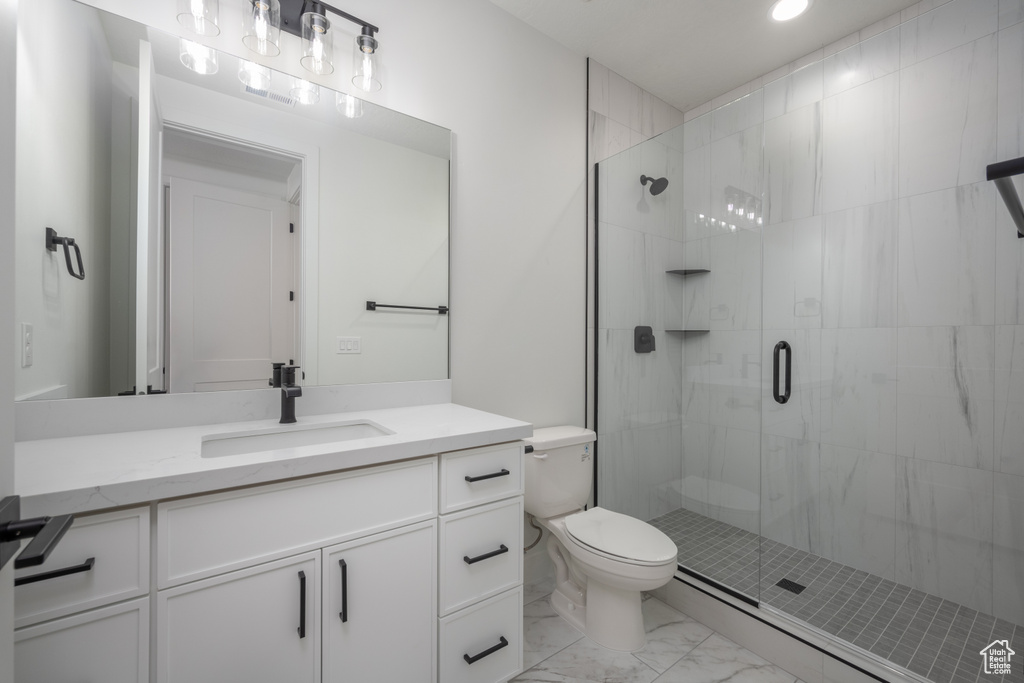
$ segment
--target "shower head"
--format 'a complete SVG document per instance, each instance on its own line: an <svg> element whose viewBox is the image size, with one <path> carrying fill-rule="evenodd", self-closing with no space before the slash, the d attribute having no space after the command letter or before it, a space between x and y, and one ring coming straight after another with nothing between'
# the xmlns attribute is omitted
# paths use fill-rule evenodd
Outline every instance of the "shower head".
<svg viewBox="0 0 1024 683"><path fill-rule="evenodd" d="M640 180L642 185L646 186L649 181L651 184L650 191L652 195L657 195L663 192L668 187L668 179L663 177L658 179L644 175L642 175Z"/></svg>

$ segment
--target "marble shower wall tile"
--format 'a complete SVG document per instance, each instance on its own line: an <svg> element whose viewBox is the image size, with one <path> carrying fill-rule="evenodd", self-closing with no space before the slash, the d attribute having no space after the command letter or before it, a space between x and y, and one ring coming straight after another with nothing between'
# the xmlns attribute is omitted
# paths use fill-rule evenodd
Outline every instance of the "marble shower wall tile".
<svg viewBox="0 0 1024 683"><path fill-rule="evenodd" d="M821 443L842 447L893 454L896 450L897 358L897 330L890 328L869 329L822 330L822 362Z"/></svg>
<svg viewBox="0 0 1024 683"><path fill-rule="evenodd" d="M998 118L998 161L1013 159L1024 155L1024 23L1017 24L999 33ZM1024 246L1017 237L1017 230L1002 200L998 198L996 210L996 238L997 242L996 261L996 324L1024 324ZM1024 178L1018 176L1014 180L1018 193L1024 195ZM1023 16L1024 0L1014 0Z"/></svg>
<svg viewBox="0 0 1024 683"><path fill-rule="evenodd" d="M591 111L589 116L590 130L590 137L591 159L595 162L601 162L628 149L634 144L632 131L625 125L614 121L603 115Z"/></svg>
<svg viewBox="0 0 1024 683"><path fill-rule="evenodd" d="M759 533L760 523L760 438L758 433L712 425L709 430L707 464L705 474L706 486L707 516L741 528L752 533ZM691 474L684 467L687 477Z"/></svg>
<svg viewBox="0 0 1024 683"><path fill-rule="evenodd" d="M709 280L709 321L711 330L760 330L761 323L761 233L739 229L734 232L727 232L709 239L709 273L699 277Z"/></svg>
<svg viewBox="0 0 1024 683"><path fill-rule="evenodd" d="M997 48L995 35L991 35L902 69L900 76L899 180L900 195L904 197L985 180L985 166L994 160L996 149L996 114Z"/></svg>
<svg viewBox="0 0 1024 683"><path fill-rule="evenodd" d="M636 518L647 521L682 507L683 497L682 481L683 475L682 442L682 425L677 423L639 429L635 436L640 491L642 492L640 503L640 513Z"/></svg>
<svg viewBox="0 0 1024 683"><path fill-rule="evenodd" d="M756 331L713 331L709 333L709 361L708 370L710 417L711 424L758 432L761 426L761 332Z"/></svg>
<svg viewBox="0 0 1024 683"><path fill-rule="evenodd" d="M893 455L822 445L820 458L819 525L818 547L820 554L833 560L890 580L895 579L896 489L895 481L896 459Z"/></svg>
<svg viewBox="0 0 1024 683"><path fill-rule="evenodd" d="M822 323L822 258L823 220L820 215L800 220L766 226L763 232L763 326L765 330L809 328L820 328Z"/></svg>
<svg viewBox="0 0 1024 683"><path fill-rule="evenodd" d="M898 401L897 405L898 423L897 453L902 456L991 471L994 463L995 327L981 327L960 327L900 328L899 335Z"/></svg>
<svg viewBox="0 0 1024 683"><path fill-rule="evenodd" d="M821 101L823 97L823 61L816 61L786 76L768 83L764 86L763 101L765 121Z"/></svg>
<svg viewBox="0 0 1024 683"><path fill-rule="evenodd" d="M897 323L896 311L897 243L899 212L899 202L892 201L825 215L824 254L822 308L822 324L824 328L851 327L895 327Z"/></svg>
<svg viewBox="0 0 1024 683"><path fill-rule="evenodd" d="M997 196L995 212L995 240L996 244L995 267L995 312L996 324L1015 325L1024 324L1024 239L1019 239L1016 225L1008 212L1002 199ZM1024 197L1024 176L1018 176L1013 182L1017 189L1018 195Z"/></svg>
<svg viewBox="0 0 1024 683"><path fill-rule="evenodd" d="M760 125L763 120L763 92L759 89L752 93L739 98L732 102L716 109L711 114L711 141L715 142L721 139Z"/></svg>
<svg viewBox="0 0 1024 683"><path fill-rule="evenodd" d="M826 213L889 200L897 199L897 161L899 122L899 73L894 73L842 92L824 100L823 115L823 208Z"/></svg>
<svg viewBox="0 0 1024 683"><path fill-rule="evenodd" d="M897 456L897 486L896 581L989 614L993 614L993 477L991 472L901 457Z"/></svg>
<svg viewBox="0 0 1024 683"><path fill-rule="evenodd" d="M821 330L801 330L778 330L764 333L762 341L761 379L762 393L762 434L786 437L799 441L819 441L821 427L822 365ZM777 343L784 340L790 344L792 356L791 369L792 377L790 400L783 404L776 402L773 395L774 350ZM780 391L784 392L785 365L787 352L780 350Z"/></svg>
<svg viewBox="0 0 1024 683"><path fill-rule="evenodd" d="M642 156L642 149L636 145L603 161L599 166L597 220L601 223L613 224L619 227L640 230L642 214L636 209L646 191L640 184L639 179Z"/></svg>
<svg viewBox="0 0 1024 683"><path fill-rule="evenodd" d="M645 508L642 498L648 494L640 491L640 481L639 452L636 440L637 431L632 430L613 432L602 432L598 433L597 452L597 504L608 509L639 518Z"/></svg>
<svg viewBox="0 0 1024 683"><path fill-rule="evenodd" d="M1024 326L1000 326L995 328L995 467L996 473L1004 473L1024 477Z"/></svg>
<svg viewBox="0 0 1024 683"><path fill-rule="evenodd" d="M994 184L985 182L907 198L900 201L898 296L899 326L989 325L994 323L995 295L995 211L997 198Z"/></svg>
<svg viewBox="0 0 1024 683"><path fill-rule="evenodd" d="M654 235L646 234L644 239L643 306L641 314L644 321L640 324L652 326L657 330L678 329L682 322L686 290L682 287L680 276L670 275L667 271L681 268L684 263L684 247L682 242Z"/></svg>
<svg viewBox="0 0 1024 683"><path fill-rule="evenodd" d="M598 227L598 266L599 270L598 323L602 328L632 330L634 326L643 324L643 314L648 296L644 288L647 276L645 269L645 239L642 233L602 222Z"/></svg>
<svg viewBox="0 0 1024 683"><path fill-rule="evenodd" d="M999 0L955 0L904 22L901 26L901 67L906 68L921 61L986 36L998 30Z"/></svg>
<svg viewBox="0 0 1024 683"><path fill-rule="evenodd" d="M815 554L820 554L819 543L819 490L820 444L814 441L799 441L779 436L763 435L761 446L761 536Z"/></svg>
<svg viewBox="0 0 1024 683"><path fill-rule="evenodd" d="M765 222L771 224L808 217L821 212L822 154L821 105L817 102L767 121L764 127L763 178Z"/></svg>
<svg viewBox="0 0 1024 683"><path fill-rule="evenodd" d="M709 507L710 441L711 427L706 421L695 422L685 421L681 426L682 470L683 477L681 491L683 495L682 507L707 516Z"/></svg>
<svg viewBox="0 0 1024 683"><path fill-rule="evenodd" d="M682 348L682 404L681 419L687 422L708 424L710 420L710 379L711 367L710 358L711 334L691 334L683 335Z"/></svg>
<svg viewBox="0 0 1024 683"><path fill-rule="evenodd" d="M996 476L995 484L994 547L994 572L993 576L995 603L995 616L1017 624L1024 624L1024 583L1021 579L1024 575L1024 526L1021 522L1024 518L1024 477L1008 475Z"/></svg>
<svg viewBox="0 0 1024 683"><path fill-rule="evenodd" d="M999 28L1004 29L1024 21L1024 0L999 0Z"/></svg>
<svg viewBox="0 0 1024 683"><path fill-rule="evenodd" d="M641 356L633 351L633 330L602 329L597 332L598 345L597 354L597 386L599 410L599 428L602 433L619 432L636 427L640 420L639 400L643 376L641 364Z"/></svg>
<svg viewBox="0 0 1024 683"><path fill-rule="evenodd" d="M711 272L683 277L677 275L671 276L677 281L673 288L681 294L681 329L700 330L710 330L710 301L713 279ZM684 258L681 264L682 269L710 270L712 238L702 239L684 243Z"/></svg>
<svg viewBox="0 0 1024 683"><path fill-rule="evenodd" d="M759 124L713 142L711 146L711 184L709 217L727 225L734 225L739 229L758 229L756 220L730 212L729 205L736 205L737 200L756 216L764 211L762 196L763 126Z"/></svg>
<svg viewBox="0 0 1024 683"><path fill-rule="evenodd" d="M829 97L849 89L897 71L900 63L900 32L897 27L883 32L824 59L823 64L824 96Z"/></svg>
<svg viewBox="0 0 1024 683"><path fill-rule="evenodd" d="M682 409L683 391L682 384L679 380L682 374L682 347L683 341L680 335L666 333L660 329L655 329L653 333L655 337L656 350L647 354L636 354L632 347L632 332L625 333L630 337L630 347L625 351L636 357L629 364L637 373L638 394L635 402L637 419L637 426L662 425L679 422ZM600 387L600 382L604 379L599 377L599 390L604 396L604 391Z"/></svg>

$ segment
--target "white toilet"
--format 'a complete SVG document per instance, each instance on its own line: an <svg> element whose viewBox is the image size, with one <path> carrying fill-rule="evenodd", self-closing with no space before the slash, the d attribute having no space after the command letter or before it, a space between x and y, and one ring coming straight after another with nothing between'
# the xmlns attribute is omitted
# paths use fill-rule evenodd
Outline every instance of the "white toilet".
<svg viewBox="0 0 1024 683"><path fill-rule="evenodd" d="M641 610L641 592L655 589L670 581L676 570L677 548L668 536L643 521L598 507L582 511L589 498L593 481L593 446L596 436L593 431L577 427L563 426L535 430L534 436L524 440L534 448L526 457L525 508L551 534L547 548L556 570L556 587L550 600L556 612L599 644L614 650L635 651L644 647L646 641Z"/></svg>

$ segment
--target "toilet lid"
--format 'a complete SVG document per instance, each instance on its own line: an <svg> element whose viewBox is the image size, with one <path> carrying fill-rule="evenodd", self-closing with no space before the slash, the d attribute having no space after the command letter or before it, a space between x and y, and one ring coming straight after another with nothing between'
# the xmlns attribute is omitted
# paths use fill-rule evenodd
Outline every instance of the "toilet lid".
<svg viewBox="0 0 1024 683"><path fill-rule="evenodd" d="M578 542L601 552L635 562L657 564L672 561L677 555L677 547L667 535L646 522L601 508L596 507L583 512L570 515L565 518L566 531Z"/></svg>

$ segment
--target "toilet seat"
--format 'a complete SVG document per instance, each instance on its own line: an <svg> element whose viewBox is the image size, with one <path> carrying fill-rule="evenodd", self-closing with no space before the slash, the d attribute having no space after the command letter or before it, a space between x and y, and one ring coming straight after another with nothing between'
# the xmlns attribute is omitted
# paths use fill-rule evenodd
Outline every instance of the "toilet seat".
<svg viewBox="0 0 1024 683"><path fill-rule="evenodd" d="M596 507L585 511L569 515L564 518L566 534L573 542L587 550L617 561L643 566L654 566L676 562L678 549L668 536L646 522L601 508Z"/></svg>

